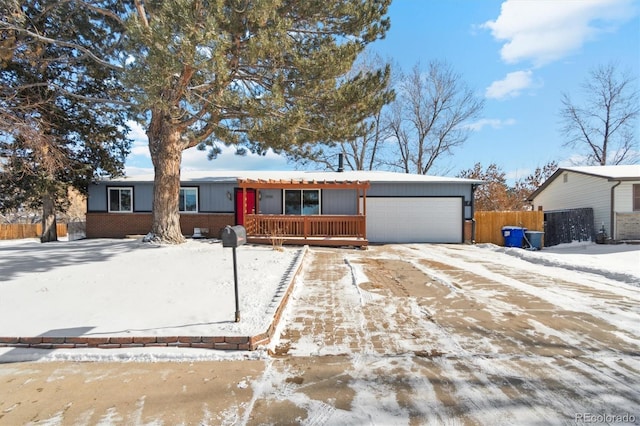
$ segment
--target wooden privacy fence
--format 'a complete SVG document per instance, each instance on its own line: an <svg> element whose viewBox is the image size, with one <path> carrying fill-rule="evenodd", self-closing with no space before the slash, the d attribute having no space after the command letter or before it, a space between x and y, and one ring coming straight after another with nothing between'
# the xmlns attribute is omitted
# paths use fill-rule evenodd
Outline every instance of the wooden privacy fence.
<svg viewBox="0 0 640 426"><path fill-rule="evenodd" d="M544 231L544 215L543 211L476 211L474 215L475 223L475 239L476 243L489 243L504 246L504 238L502 234L502 227L507 226L516 226L525 228L529 231Z"/></svg>
<svg viewBox="0 0 640 426"><path fill-rule="evenodd" d="M0 224L0 240L20 239L27 238L39 238L42 233L42 223L36 224ZM59 237L67 235L67 224L57 224L56 230Z"/></svg>

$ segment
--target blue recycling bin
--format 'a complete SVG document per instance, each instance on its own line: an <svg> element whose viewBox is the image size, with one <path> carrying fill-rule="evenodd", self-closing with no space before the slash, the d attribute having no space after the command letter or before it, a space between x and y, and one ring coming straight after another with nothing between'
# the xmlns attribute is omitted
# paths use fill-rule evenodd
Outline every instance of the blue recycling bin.
<svg viewBox="0 0 640 426"><path fill-rule="evenodd" d="M504 238L504 247L513 247L522 248L523 246L524 235L526 228L515 226L503 226L502 229L502 234Z"/></svg>
<svg viewBox="0 0 640 426"><path fill-rule="evenodd" d="M525 237L530 249L535 250L542 250L542 238L545 232L539 231L525 231Z"/></svg>

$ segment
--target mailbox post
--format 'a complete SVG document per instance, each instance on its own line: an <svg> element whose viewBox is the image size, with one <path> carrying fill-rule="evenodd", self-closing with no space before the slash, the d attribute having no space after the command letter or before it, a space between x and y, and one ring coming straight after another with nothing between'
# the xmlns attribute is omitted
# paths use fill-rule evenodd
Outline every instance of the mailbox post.
<svg viewBox="0 0 640 426"><path fill-rule="evenodd" d="M235 296L235 322L239 322L240 320L239 300L238 291L237 267L236 248L246 243L246 229L242 226L226 226L222 233L222 243L223 247L231 247L233 251L234 288Z"/></svg>

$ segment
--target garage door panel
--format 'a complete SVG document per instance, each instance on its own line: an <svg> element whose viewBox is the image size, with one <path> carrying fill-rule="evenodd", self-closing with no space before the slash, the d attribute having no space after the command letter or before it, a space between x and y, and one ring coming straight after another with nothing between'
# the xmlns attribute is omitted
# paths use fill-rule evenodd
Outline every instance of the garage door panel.
<svg viewBox="0 0 640 426"><path fill-rule="evenodd" d="M463 241L462 232L462 199L458 197L430 197L426 198L396 197L374 198L368 197L366 209L367 217L367 238L372 242L404 243L417 242L424 242L459 243Z"/></svg>

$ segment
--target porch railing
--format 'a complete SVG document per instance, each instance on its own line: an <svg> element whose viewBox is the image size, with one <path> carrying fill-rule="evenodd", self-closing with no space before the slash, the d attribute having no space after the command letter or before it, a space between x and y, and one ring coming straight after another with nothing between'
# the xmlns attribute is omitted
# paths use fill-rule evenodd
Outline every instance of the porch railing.
<svg viewBox="0 0 640 426"><path fill-rule="evenodd" d="M366 238L366 219L364 215L275 215L245 214L244 219L247 236L274 237L301 237L305 238L332 237Z"/></svg>

